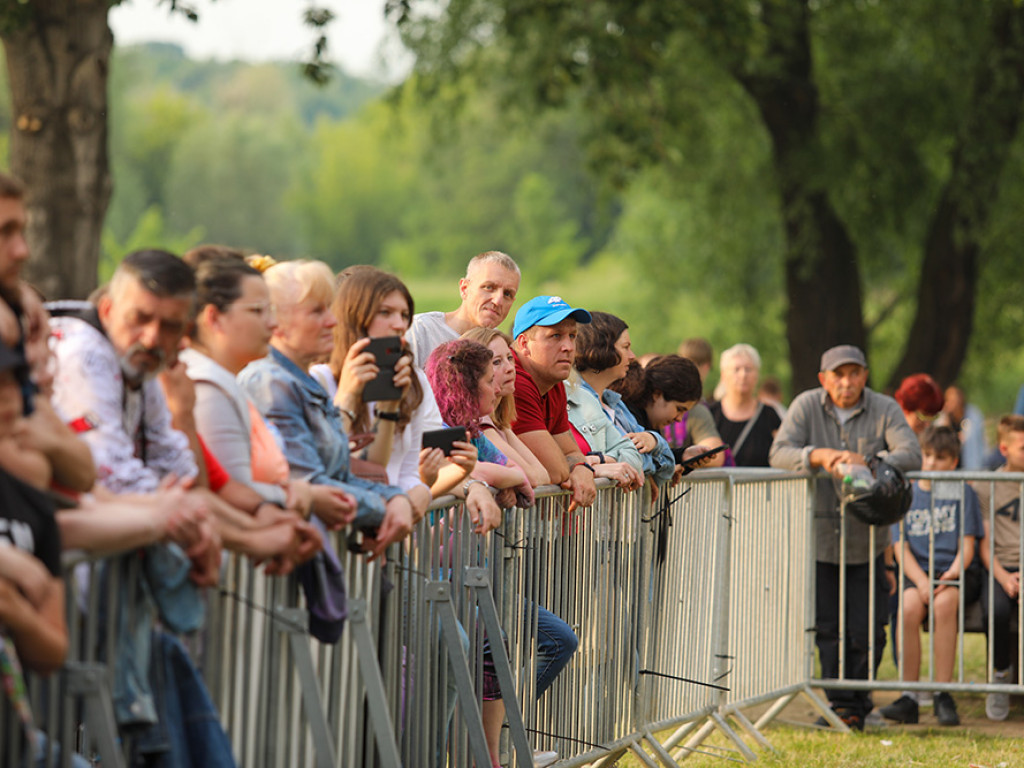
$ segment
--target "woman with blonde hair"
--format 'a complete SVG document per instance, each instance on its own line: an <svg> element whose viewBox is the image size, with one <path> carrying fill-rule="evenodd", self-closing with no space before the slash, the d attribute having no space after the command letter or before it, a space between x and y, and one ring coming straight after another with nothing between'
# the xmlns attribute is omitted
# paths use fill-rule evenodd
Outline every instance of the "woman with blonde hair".
<svg viewBox="0 0 1024 768"><path fill-rule="evenodd" d="M284 442L284 451L293 475L317 483L336 486L354 497L357 509L355 525L364 534L364 544L374 557L381 556L389 545L406 537L412 530L413 511L410 499L399 488L359 478L351 472L349 447L346 426L351 430L355 415L340 412L321 385L307 373L310 365L327 358L334 346L333 328L337 323L330 309L334 291L334 275L326 264L317 261L299 260L277 263L263 274L279 321L271 336L270 355L247 366L239 375L239 382L265 418L276 426Z"/></svg>

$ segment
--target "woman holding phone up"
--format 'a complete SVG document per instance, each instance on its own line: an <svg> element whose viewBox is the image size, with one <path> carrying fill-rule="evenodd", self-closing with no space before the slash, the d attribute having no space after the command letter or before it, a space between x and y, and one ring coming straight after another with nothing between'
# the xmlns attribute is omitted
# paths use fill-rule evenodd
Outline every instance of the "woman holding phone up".
<svg viewBox="0 0 1024 768"><path fill-rule="evenodd" d="M422 517L433 498L446 493L462 496L472 491L473 483L463 492L464 483L476 465L476 448L464 441L458 442L448 459L439 448L421 449L423 432L442 428L442 420L426 376L412 366L412 356L403 340L414 311L413 297L399 277L370 266L347 267L340 275L330 310L336 322L333 329L334 343L328 363L311 366L309 374L323 386L347 420L351 434L373 432L373 440L366 446L365 459L385 467L389 482L405 491L412 502L416 521ZM371 347L373 341L398 337L402 351L390 382L401 394L397 400L364 402L364 389L388 373L380 368ZM500 513L482 486L472 493L473 513L486 512L485 518L496 521Z"/></svg>

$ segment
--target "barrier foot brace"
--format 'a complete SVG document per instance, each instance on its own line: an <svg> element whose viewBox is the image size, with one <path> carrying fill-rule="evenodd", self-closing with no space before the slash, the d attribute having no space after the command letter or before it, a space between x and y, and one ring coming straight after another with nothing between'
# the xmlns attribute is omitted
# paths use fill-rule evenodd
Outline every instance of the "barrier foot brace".
<svg viewBox="0 0 1024 768"><path fill-rule="evenodd" d="M716 727L732 742L747 761L751 762L756 761L757 756L718 712L712 712L705 723L698 731L682 748L682 754L676 758L682 760L697 749Z"/></svg>
<svg viewBox="0 0 1024 768"><path fill-rule="evenodd" d="M830 725L839 732L849 733L850 729L838 716L828 703L819 696L807 685L802 693L821 714Z"/></svg>
<svg viewBox="0 0 1024 768"><path fill-rule="evenodd" d="M679 768L678 763L673 759L669 753L650 731L646 731L643 737L647 744L654 750L655 754L662 764L668 768Z"/></svg>
<svg viewBox="0 0 1024 768"><path fill-rule="evenodd" d="M107 668L102 664L78 662L69 662L64 666L69 695L83 698L83 709L87 730L91 735L103 765L115 768L123 768L124 760L117 743L117 732ZM65 755L70 751L70 745L63 745Z"/></svg>
<svg viewBox="0 0 1024 768"><path fill-rule="evenodd" d="M499 641L502 635L496 606L491 589L489 574L486 569L477 567L466 567L465 572L465 586L471 590L478 613L483 619L487 636L492 639L490 643L491 653L500 687L511 739L516 753L518 766L532 768L533 761L531 744L526 734L525 726L520 705L516 695L510 662L505 651L505 644Z"/></svg>
<svg viewBox="0 0 1024 768"><path fill-rule="evenodd" d="M459 636L455 611L451 601L451 584L446 581L432 581L427 584L425 592L426 600L431 603L441 622L442 633L448 652L456 685L458 702L462 710L463 718L467 728L470 746L474 760L478 766L490 766L490 756L483 727L481 710L473 689L468 659Z"/></svg>
<svg viewBox="0 0 1024 768"><path fill-rule="evenodd" d="M763 748L777 754L777 752L767 739L751 721L747 718L745 714L739 710L734 710L729 714L734 717L748 734Z"/></svg>
<svg viewBox="0 0 1024 768"><path fill-rule="evenodd" d="M658 763L653 760L637 740L630 743L630 750L642 763L650 768L659 768Z"/></svg>
<svg viewBox="0 0 1024 768"><path fill-rule="evenodd" d="M278 607L275 612L278 625L282 632L288 635L289 645L300 683L302 700L313 741L317 768L330 768L336 764L336 758L334 746L330 736L316 675L314 671L308 635L305 630L308 620L306 611L302 609Z"/></svg>
<svg viewBox="0 0 1024 768"><path fill-rule="evenodd" d="M754 727L759 730L765 727L774 720L797 695L800 691L795 691L779 699L764 713L757 720L754 724Z"/></svg>

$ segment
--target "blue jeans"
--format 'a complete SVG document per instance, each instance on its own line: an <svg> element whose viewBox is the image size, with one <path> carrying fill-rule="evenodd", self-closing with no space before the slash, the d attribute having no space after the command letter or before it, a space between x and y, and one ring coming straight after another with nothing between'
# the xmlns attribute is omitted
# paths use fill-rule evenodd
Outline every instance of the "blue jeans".
<svg viewBox="0 0 1024 768"><path fill-rule="evenodd" d="M526 602L524 606L528 627L532 608L537 608L537 618L536 697L539 699L550 687L558 675L568 663L578 646L578 638L566 622L541 606Z"/></svg>
<svg viewBox="0 0 1024 768"><path fill-rule="evenodd" d="M153 636L153 654L151 666L151 682L156 697L159 721L135 740L133 764L150 768L235 768L230 742L220 723L216 709L201 677L179 640L166 632L156 632Z"/></svg>

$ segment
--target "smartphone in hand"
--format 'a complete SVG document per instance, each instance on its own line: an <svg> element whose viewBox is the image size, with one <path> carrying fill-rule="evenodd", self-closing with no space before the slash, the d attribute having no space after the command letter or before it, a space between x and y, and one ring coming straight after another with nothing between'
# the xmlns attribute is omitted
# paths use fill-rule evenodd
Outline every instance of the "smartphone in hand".
<svg viewBox="0 0 1024 768"><path fill-rule="evenodd" d="M365 350L374 355L376 365L379 370L377 376L366 384L363 390L362 397L363 402L399 400L402 395L402 390L394 385L395 368L404 350L401 337L397 336L371 338Z"/></svg>
<svg viewBox="0 0 1024 768"><path fill-rule="evenodd" d="M467 441L467 431L465 427L451 427L438 430L425 431L422 435L422 448L441 448L445 456L450 456L456 441Z"/></svg>
<svg viewBox="0 0 1024 768"><path fill-rule="evenodd" d="M688 471L696 468L704 460L725 450L727 446L723 444L681 462L681 466Z"/></svg>

